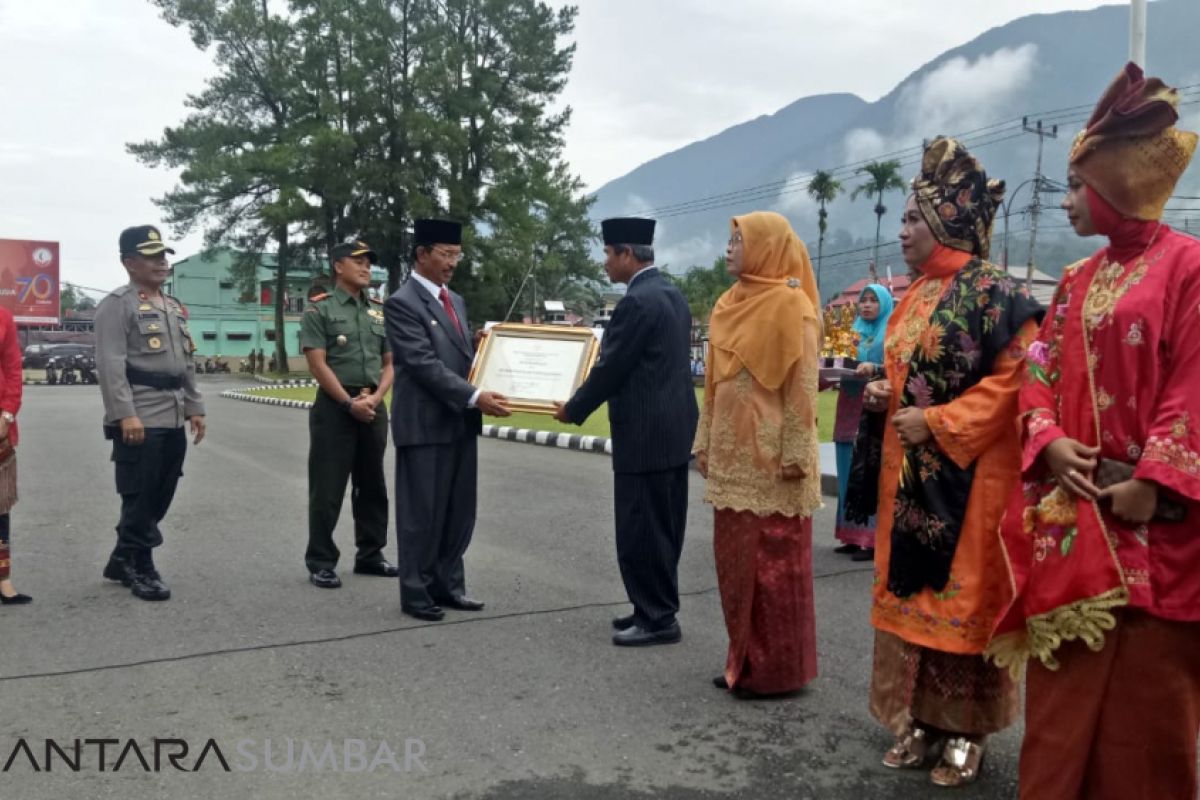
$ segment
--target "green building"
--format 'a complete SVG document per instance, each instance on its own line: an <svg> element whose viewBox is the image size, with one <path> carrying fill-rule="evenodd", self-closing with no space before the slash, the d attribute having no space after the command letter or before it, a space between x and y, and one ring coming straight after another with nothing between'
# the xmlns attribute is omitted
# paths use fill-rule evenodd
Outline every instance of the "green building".
<svg viewBox="0 0 1200 800"><path fill-rule="evenodd" d="M211 253L190 256L174 263L172 277L163 288L188 307L189 325L199 356L221 356L230 359L246 357L253 350L264 350L269 358L274 353L275 331L274 305L278 264L275 254L260 254L253 292L244 292L231 273L236 253L230 250L218 250ZM309 288L318 280L327 287L332 287L327 265L309 262L291 265L288 270L285 306L284 332L288 354L294 358L302 355L299 346L300 319L306 305ZM386 270L372 268L374 291L386 284ZM231 361L230 366L237 370L236 362Z"/></svg>

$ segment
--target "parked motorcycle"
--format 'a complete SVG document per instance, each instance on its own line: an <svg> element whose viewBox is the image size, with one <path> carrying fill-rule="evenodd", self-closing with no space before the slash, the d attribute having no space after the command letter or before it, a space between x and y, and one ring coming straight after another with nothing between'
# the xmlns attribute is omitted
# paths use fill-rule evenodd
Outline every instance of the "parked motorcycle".
<svg viewBox="0 0 1200 800"><path fill-rule="evenodd" d="M98 384L98 377L96 371L96 363L93 357L79 355L75 357L76 367L79 372L81 382L85 384Z"/></svg>

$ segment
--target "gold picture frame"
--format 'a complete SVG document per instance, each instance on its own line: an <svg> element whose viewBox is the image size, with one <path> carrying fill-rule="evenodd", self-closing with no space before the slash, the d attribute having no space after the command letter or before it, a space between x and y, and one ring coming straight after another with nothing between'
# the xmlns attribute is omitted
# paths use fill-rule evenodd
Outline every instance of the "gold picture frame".
<svg viewBox="0 0 1200 800"><path fill-rule="evenodd" d="M510 410L552 415L556 412L555 402L567 401L584 381L598 357L599 342L591 328L509 323L501 323L493 326L486 332L467 380L480 389L497 392L508 397Z"/></svg>

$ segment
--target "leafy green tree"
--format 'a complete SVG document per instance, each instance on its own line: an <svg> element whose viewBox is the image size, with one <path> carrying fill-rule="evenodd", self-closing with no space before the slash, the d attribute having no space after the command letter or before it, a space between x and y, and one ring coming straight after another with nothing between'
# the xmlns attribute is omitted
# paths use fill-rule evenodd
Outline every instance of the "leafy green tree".
<svg viewBox="0 0 1200 800"><path fill-rule="evenodd" d="M77 307L81 293L78 292L74 286L69 283L62 283L60 286L60 315L64 317L70 312L74 312Z"/></svg>
<svg viewBox="0 0 1200 800"><path fill-rule="evenodd" d="M60 284L60 315L66 317L68 312L83 312L95 309L97 302L74 284L64 282Z"/></svg>
<svg viewBox="0 0 1200 800"><path fill-rule="evenodd" d="M828 227L827 220L827 204L835 200L837 196L843 192L843 185L835 179L829 171L818 170L813 175L808 184L807 191L810 197L818 203L819 207L818 220L819 232L817 268L817 278L818 294L820 294L823 247Z"/></svg>
<svg viewBox="0 0 1200 800"><path fill-rule="evenodd" d="M437 67L431 55L437 53L445 36L437 29L436 3L429 0L291 0L304 57L297 66L305 94L314 109L313 125L300 156L304 159L303 171L309 178L305 194L314 200L302 222L307 247L324 255L335 244L357 235L368 240L389 272L389 291L395 291L403 277L410 250L412 219L438 214L445 145L429 95Z"/></svg>
<svg viewBox="0 0 1200 800"><path fill-rule="evenodd" d="M878 254L881 224L883 216L888 209L882 204L885 193L896 190L904 190L907 186L900 174L901 164L895 160L869 162L855 172L869 176L867 181L854 189L851 194L851 199L856 200L860 196L874 197L876 201L874 212L877 217L877 221L872 260L877 269L878 263Z"/></svg>
<svg viewBox="0 0 1200 800"><path fill-rule="evenodd" d="M276 251L278 263L275 293L275 331L284 331L284 307L289 261L294 249L290 227L305 205L296 168L304 145L305 121L312 123L311 110L300 103L295 64L301 53L290 19L270 12L266 0L155 0L168 23L188 29L197 48L212 49L218 70L202 93L188 97L192 112L179 127L167 128L161 140L130 144L128 150L145 164L181 170L180 184L157 201L178 236L203 225L206 249L228 245L241 255L235 262L235 278L245 289L255 282L259 256L269 245ZM287 369L286 337L275 336L276 361Z"/></svg>
<svg viewBox="0 0 1200 800"><path fill-rule="evenodd" d="M721 256L715 260L710 267L695 267L681 276L671 276L680 289L688 303L693 319L705 324L717 300L734 283L734 279L728 274L725 257Z"/></svg>
<svg viewBox="0 0 1200 800"><path fill-rule="evenodd" d="M442 46L433 57L439 66L430 96L445 144L444 186L447 212L451 218L484 223L493 235L504 237L510 224L539 240L547 255L563 246L550 244L571 229L572 247L580 251L592 236L580 183L553 168L561 161L564 131L571 111L548 113L549 105L565 86L575 50L574 44L560 44L573 30L576 8L569 6L556 10L541 0L445 0L437 12ZM487 286L507 279L491 272L508 270L506 264L483 261L474 270L464 270L455 283L472 306L488 306ZM513 195L513 187L528 186L527 195ZM475 244L483 254L483 236L476 235ZM557 268L550 264L538 264L534 271ZM556 222L562 227L557 231L544 231ZM576 214L561 215L574 207Z"/></svg>
<svg viewBox="0 0 1200 800"><path fill-rule="evenodd" d="M527 310L534 319L542 315L542 300L561 300L570 309L582 315L594 310L600 302L602 270L592 257L591 245L596 233L587 215L593 200L583 194L582 184L561 164L553 168L544 164L533 165L532 173L513 173L490 191L487 224L492 235L477 239L480 261L486 267L474 282L475 313L479 319L507 320Z"/></svg>
<svg viewBox="0 0 1200 800"><path fill-rule="evenodd" d="M237 266L240 281L252 281L260 252L273 249L280 258L277 329L282 329L282 287L289 267L302 257L324 262L332 245L355 236L369 241L389 271L389 291L398 286L410 257L412 220L442 214L464 222L467 258L455 279L455 288L466 296L475 316L498 317L511 303L530 264L535 285L583 300L599 272L589 255L592 231L583 187L562 164L562 136L570 111L549 111L566 82L574 50L566 41L574 27L575 7L554 8L542 0L270 0L190 0L155 0L169 23L189 28L196 46L214 51L218 72L201 95L190 98L193 113L159 140L129 146L142 162L181 170L180 184L159 201L179 234L203 225L206 246L229 245L244 254Z"/></svg>

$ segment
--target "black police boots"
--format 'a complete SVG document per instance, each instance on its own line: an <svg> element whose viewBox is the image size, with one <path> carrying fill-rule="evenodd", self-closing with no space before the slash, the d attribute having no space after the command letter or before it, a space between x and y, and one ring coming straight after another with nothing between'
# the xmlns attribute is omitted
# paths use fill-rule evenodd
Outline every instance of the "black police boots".
<svg viewBox="0 0 1200 800"><path fill-rule="evenodd" d="M125 558L120 558L114 554L109 560L102 574L107 579L117 581L129 588L134 596L147 601L162 601L170 598L170 591L154 566L149 552Z"/></svg>

